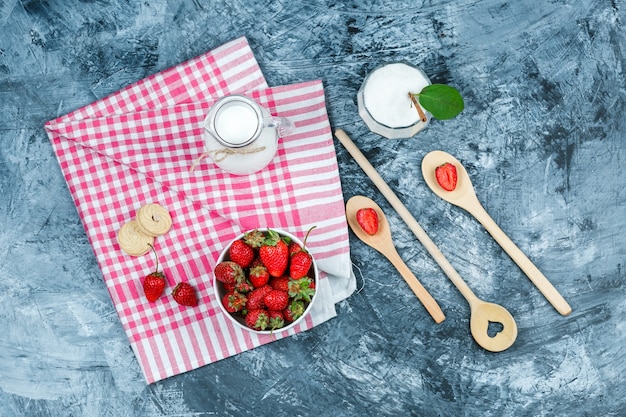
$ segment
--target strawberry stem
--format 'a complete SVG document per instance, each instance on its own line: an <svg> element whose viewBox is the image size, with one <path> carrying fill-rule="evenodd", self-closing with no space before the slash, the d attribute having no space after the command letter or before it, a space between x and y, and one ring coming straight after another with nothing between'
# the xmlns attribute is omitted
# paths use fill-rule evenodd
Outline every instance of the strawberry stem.
<svg viewBox="0 0 626 417"><path fill-rule="evenodd" d="M155 249L154 246L148 243L148 245L154 253L156 262L155 273L158 272L158 267L159 263L157 254Z"/></svg>
<svg viewBox="0 0 626 417"><path fill-rule="evenodd" d="M306 242L311 231L316 228L316 225L314 225L308 230L303 241L303 250L306 246Z"/></svg>

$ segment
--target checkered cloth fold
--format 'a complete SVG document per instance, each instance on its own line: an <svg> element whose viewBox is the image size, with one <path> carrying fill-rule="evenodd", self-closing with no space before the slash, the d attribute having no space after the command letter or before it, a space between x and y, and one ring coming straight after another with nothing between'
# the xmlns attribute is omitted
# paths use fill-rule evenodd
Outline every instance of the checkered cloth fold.
<svg viewBox="0 0 626 417"><path fill-rule="evenodd" d="M133 84L103 99L47 123L45 127L92 246L114 305L148 383L187 371L311 328L335 316L335 304L349 296L356 289L351 267L345 211L334 146L326 110L323 84L319 81L269 88L245 38L239 38L198 57ZM317 261L322 276L318 284L319 297L311 312L298 327L271 335L258 335L234 326L221 311L212 286L212 272L219 254L228 242L243 231L258 227L281 228L301 238L312 225L317 226L306 243ZM204 153L203 120L209 108L218 98L233 93L245 94L258 102L275 115L289 118L295 125L293 132L280 140L277 155L266 169L248 176L233 176L222 171L205 158L191 170L191 165ZM168 295L153 303L146 302L139 279L154 269L153 255L132 257L121 250L115 238L120 227L132 219L139 208L148 203L158 203L170 212L174 224L168 233L155 239L155 247L168 280L169 292L177 282L186 281L198 288L200 304L194 308L180 306Z"/></svg>

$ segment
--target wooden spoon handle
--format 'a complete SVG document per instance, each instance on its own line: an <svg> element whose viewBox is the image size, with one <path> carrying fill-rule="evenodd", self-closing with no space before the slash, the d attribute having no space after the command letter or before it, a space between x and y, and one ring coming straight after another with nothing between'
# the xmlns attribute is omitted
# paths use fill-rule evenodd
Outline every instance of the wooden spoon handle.
<svg viewBox="0 0 626 417"><path fill-rule="evenodd" d="M566 316L570 314L572 310L570 306L558 291L544 275L501 229L491 217L480 203L477 200L468 210L485 228L496 241L527 276L531 281L550 303L561 315Z"/></svg>
<svg viewBox="0 0 626 417"><path fill-rule="evenodd" d="M417 278L401 258L395 249L389 248L381 252L394 266L398 271L409 286L415 295L420 301L436 323L441 323L445 318L445 316L439 305L431 295L422 285Z"/></svg>
<svg viewBox="0 0 626 417"><path fill-rule="evenodd" d="M342 129L335 130L335 135L356 161L359 165L405 222L425 248L457 288L470 304L479 300L469 287L456 271L408 210L382 178L350 138Z"/></svg>

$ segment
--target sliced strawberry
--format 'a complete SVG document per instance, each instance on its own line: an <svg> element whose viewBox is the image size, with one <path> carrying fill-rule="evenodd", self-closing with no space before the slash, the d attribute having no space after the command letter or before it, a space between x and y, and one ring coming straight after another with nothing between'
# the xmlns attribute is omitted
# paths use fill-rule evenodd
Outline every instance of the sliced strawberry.
<svg viewBox="0 0 626 417"><path fill-rule="evenodd" d="M449 191L453 191L456 187L458 178L457 177L457 170L455 165L451 163L447 162L435 168L435 173L436 179L438 183L444 190Z"/></svg>
<svg viewBox="0 0 626 417"><path fill-rule="evenodd" d="M377 213L373 208L369 207L359 209L356 214L356 218L357 222L361 228L364 232L370 235L374 235L378 232L379 221Z"/></svg>

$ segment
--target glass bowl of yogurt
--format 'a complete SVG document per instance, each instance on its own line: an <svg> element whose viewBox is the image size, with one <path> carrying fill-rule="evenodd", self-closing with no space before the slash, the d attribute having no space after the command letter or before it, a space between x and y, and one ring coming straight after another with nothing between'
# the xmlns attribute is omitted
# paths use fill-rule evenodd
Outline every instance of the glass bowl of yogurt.
<svg viewBox="0 0 626 417"><path fill-rule="evenodd" d="M411 100L410 93L417 94L425 87L431 84L430 79L421 69L414 65L404 62L395 62L380 66L367 75L358 93L358 104L359 114L371 131L389 139L411 138L427 126L432 116L429 112L422 108L422 116L416 107L416 101Z"/></svg>

